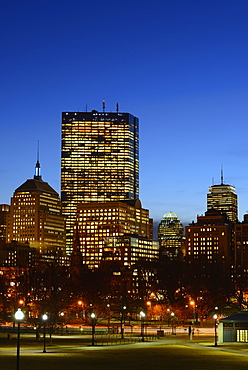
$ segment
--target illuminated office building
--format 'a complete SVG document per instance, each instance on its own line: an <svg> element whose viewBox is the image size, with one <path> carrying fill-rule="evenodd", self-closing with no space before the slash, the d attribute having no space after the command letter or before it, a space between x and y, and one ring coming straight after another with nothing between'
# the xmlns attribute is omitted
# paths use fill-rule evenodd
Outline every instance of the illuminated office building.
<svg viewBox="0 0 248 370"><path fill-rule="evenodd" d="M227 216L216 209L212 209L207 211L204 216L197 216L197 223L193 222L185 228L186 230L186 257L188 261L210 262L221 261L230 265L232 261L232 226L227 221Z"/></svg>
<svg viewBox="0 0 248 370"><path fill-rule="evenodd" d="M62 215L62 211L61 202L58 193L46 182L44 182L39 174L39 163L37 162L38 165L36 174L33 179L29 179L19 187L15 191L11 200L10 211L7 218L7 242L9 243L13 241L13 240L21 243L29 243L31 248L34 247L41 251L52 249L64 251L65 249L65 235L64 218Z"/></svg>
<svg viewBox="0 0 248 370"><path fill-rule="evenodd" d="M77 206L80 203L116 201L128 199L139 199L139 161L138 118L128 113L112 113L92 111L93 112L66 112L62 113L62 138L61 173L61 194L63 213L66 219L66 231L67 251L72 252L73 231L73 227L75 223Z"/></svg>
<svg viewBox="0 0 248 370"><path fill-rule="evenodd" d="M184 233L184 228L181 222L178 217L178 215L172 212L167 212L163 217L159 224L158 229L158 238L160 246L160 254L168 257L171 259L177 258L183 255L184 249L185 238Z"/></svg>
<svg viewBox="0 0 248 370"><path fill-rule="evenodd" d="M207 211L213 208L218 210L223 213L226 213L227 217L230 222L237 222L238 218L238 213L237 196L235 187L223 183L223 175L221 175L221 184L217 185L214 185L209 188L209 192L207 195Z"/></svg>
<svg viewBox="0 0 248 370"><path fill-rule="evenodd" d="M141 208L141 203L138 199L129 201L109 202L101 202L83 203L78 205L77 220L76 226L79 237L80 249L82 253L84 263L91 269L97 268L102 260L117 260L121 261L123 265L130 266L140 259L153 260L158 258L159 244L151 239L151 221L149 218L149 211Z"/></svg>

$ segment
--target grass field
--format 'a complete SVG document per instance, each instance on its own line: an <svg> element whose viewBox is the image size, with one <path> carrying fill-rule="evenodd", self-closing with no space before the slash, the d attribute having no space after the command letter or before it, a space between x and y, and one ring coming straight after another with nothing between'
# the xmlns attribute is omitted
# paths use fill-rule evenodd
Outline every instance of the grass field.
<svg viewBox="0 0 248 370"><path fill-rule="evenodd" d="M247 345L232 344L215 347L213 345L214 341L212 337L199 337L190 342L186 336L169 336L153 342L142 342L130 344L107 346L108 345L91 346L91 336L72 336L54 337L52 344L47 343L47 353L43 353L43 340L37 342L34 337L26 335L22 335L21 341L20 364L20 370L116 370L129 370L133 369L140 370L152 370L156 369L173 370L181 369L192 370L215 370L219 369L232 370L243 370L248 368L248 350ZM0 370L16 370L16 337L7 340L6 335L1 335L0 340Z"/></svg>

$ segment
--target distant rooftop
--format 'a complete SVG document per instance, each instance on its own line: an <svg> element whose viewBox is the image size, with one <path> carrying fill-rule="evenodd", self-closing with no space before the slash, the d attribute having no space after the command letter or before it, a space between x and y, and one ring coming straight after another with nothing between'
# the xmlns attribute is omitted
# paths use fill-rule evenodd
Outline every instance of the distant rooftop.
<svg viewBox="0 0 248 370"><path fill-rule="evenodd" d="M172 212L168 212L163 215L163 219L174 219L178 220L178 215L176 213Z"/></svg>
<svg viewBox="0 0 248 370"><path fill-rule="evenodd" d="M48 183L41 180L41 177L37 178L36 177L33 179L29 179L15 190L15 194L16 192L31 191L37 191L41 193L47 193L58 197L59 195Z"/></svg>

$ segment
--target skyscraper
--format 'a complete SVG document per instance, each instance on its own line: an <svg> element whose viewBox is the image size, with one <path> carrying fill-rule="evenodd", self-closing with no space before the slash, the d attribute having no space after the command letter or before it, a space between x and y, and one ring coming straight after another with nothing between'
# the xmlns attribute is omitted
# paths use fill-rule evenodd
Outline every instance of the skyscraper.
<svg viewBox="0 0 248 370"><path fill-rule="evenodd" d="M230 222L237 222L238 218L237 196L235 187L223 183L223 172L221 172L221 184L217 185L214 185L209 188L209 192L207 195L207 210L211 210L213 208L221 212L226 214Z"/></svg>
<svg viewBox="0 0 248 370"><path fill-rule="evenodd" d="M91 112L66 112L62 113L62 147L61 170L61 193L63 212L66 218L66 229L67 251L72 251L73 229L76 219L77 206L79 203L98 202L116 201L139 198L139 157L138 118L128 113L114 113L93 111Z"/></svg>
<svg viewBox="0 0 248 370"><path fill-rule="evenodd" d="M178 258L181 255L183 255L185 242L184 232L184 228L181 221L179 220L178 215L173 212L167 212L163 217L159 224L158 229L158 238L160 246L160 254L168 257L172 259Z"/></svg>
<svg viewBox="0 0 248 370"><path fill-rule="evenodd" d="M7 242L9 243L14 240L21 243L28 242L31 247L35 247L41 251L55 248L58 250L65 251L65 245L64 217L62 215L62 209L59 195L48 183L43 181L39 173L39 162L36 163L36 174L33 179L29 179L19 187L15 191L11 201L10 210L7 216Z"/></svg>

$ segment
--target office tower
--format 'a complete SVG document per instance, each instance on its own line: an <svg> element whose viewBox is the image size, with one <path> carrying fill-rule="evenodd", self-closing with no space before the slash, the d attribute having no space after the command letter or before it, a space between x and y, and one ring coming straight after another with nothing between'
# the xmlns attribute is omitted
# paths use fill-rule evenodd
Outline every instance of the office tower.
<svg viewBox="0 0 248 370"><path fill-rule="evenodd" d="M7 242L17 241L21 243L29 243L30 247L34 247L41 251L46 251L50 249L65 251L65 237L64 218L62 215L62 211L61 202L58 194L48 183L43 181L39 173L39 162L36 163L36 174L33 179L29 179L14 191L13 197L11 199L10 211L7 220Z"/></svg>
<svg viewBox="0 0 248 370"><path fill-rule="evenodd" d="M184 251L185 238L184 235L184 228L181 222L178 217L178 215L172 212L168 212L164 214L163 218L160 222L158 228L158 238L160 246L160 255L169 257L170 259L174 259L182 256Z"/></svg>
<svg viewBox="0 0 248 370"><path fill-rule="evenodd" d="M197 261L201 263L210 262L221 261L229 266L232 261L232 225L228 223L226 214L222 213L216 209L212 209L207 211L204 216L197 216L197 223L193 222L185 228L186 230L186 257L188 261Z"/></svg>
<svg viewBox="0 0 248 370"><path fill-rule="evenodd" d="M147 260L153 260L158 258L159 247L157 242L153 241L150 237L151 233L151 219L149 219L149 211L142 208L140 200L129 200L127 201L82 203L78 205L76 229L84 263L91 269L97 268L102 260L120 260L123 266L131 266L140 259Z"/></svg>
<svg viewBox="0 0 248 370"><path fill-rule="evenodd" d="M226 214L230 222L237 222L238 218L238 212L237 199L236 190L233 186L223 183L223 171L221 177L221 184L217 185L214 185L209 188L209 192L207 195L207 211L213 208L218 210Z"/></svg>
<svg viewBox="0 0 248 370"><path fill-rule="evenodd" d="M116 201L139 198L139 161L138 118L128 113L112 113L92 111L93 112L66 112L62 113L62 142L61 175L61 194L63 213L66 219L66 231L67 251L72 252L73 231L73 227L75 223L77 206L80 203Z"/></svg>

